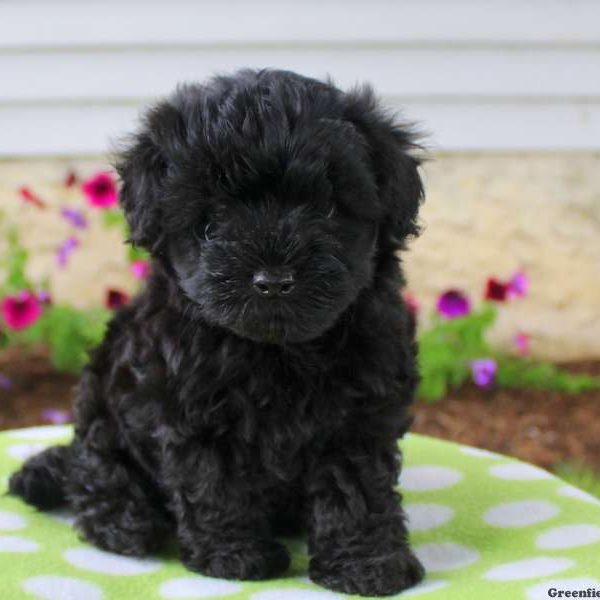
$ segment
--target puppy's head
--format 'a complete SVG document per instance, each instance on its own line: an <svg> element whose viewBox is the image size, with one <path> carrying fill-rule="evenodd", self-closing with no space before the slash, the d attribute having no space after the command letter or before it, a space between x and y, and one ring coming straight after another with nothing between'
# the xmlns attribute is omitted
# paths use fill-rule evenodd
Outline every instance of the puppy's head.
<svg viewBox="0 0 600 600"><path fill-rule="evenodd" d="M279 71L243 71L233 76L214 79L207 86L187 86L149 112L140 131L117 165L122 181L121 202L131 228L133 243L149 249L176 279L179 288L205 320L257 341L281 344L311 340L328 330L364 289L372 285L379 264L402 246L406 237L417 233L416 218L422 190L410 133L398 126L380 110L369 88L345 93L328 84Z"/></svg>

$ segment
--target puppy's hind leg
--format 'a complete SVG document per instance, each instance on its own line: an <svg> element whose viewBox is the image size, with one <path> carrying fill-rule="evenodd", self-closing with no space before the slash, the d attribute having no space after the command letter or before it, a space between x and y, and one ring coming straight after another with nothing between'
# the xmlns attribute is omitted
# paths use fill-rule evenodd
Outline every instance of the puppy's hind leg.
<svg viewBox="0 0 600 600"><path fill-rule="evenodd" d="M115 449L99 448L95 443L92 447L87 438L84 442L75 443L71 471L67 488L68 498L76 513L76 526L87 540L102 549L129 556L143 556L157 551L167 539L170 523L158 491L137 466L127 460L123 453Z"/></svg>

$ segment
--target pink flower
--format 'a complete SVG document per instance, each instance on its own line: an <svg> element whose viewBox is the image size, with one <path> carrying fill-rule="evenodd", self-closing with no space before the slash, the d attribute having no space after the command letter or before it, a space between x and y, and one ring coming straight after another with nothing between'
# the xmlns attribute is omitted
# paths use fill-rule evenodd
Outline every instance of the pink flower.
<svg viewBox="0 0 600 600"><path fill-rule="evenodd" d="M471 303L467 296L459 290L451 289L442 294L438 299L437 304L437 310L439 314L448 319L452 319L464 316L470 313L471 309Z"/></svg>
<svg viewBox="0 0 600 600"><path fill-rule="evenodd" d="M39 209L45 209L46 205L44 201L37 195L31 191L29 187L24 186L19 189L19 194L23 201L34 206Z"/></svg>
<svg viewBox="0 0 600 600"><path fill-rule="evenodd" d="M78 178L77 179L77 175L74 171L70 170L72 171L68 171L65 177L64 182L65 187L70 188L74 186L77 182Z"/></svg>
<svg viewBox="0 0 600 600"><path fill-rule="evenodd" d="M64 207L61 211L61 216L70 224L74 227L78 229L86 229L88 224L85 216L80 210L68 207Z"/></svg>
<svg viewBox="0 0 600 600"><path fill-rule="evenodd" d="M410 312L411 313L416 316L419 312L420 308L420 305L416 297L409 292L404 292L403 297L405 303Z"/></svg>
<svg viewBox="0 0 600 600"><path fill-rule="evenodd" d="M494 359L486 358L471 360L470 366L473 380L476 385L483 388L488 388L492 386L495 381L497 370L497 364Z"/></svg>
<svg viewBox="0 0 600 600"><path fill-rule="evenodd" d="M507 299L508 289L508 285L494 278L488 278L486 286L485 299L497 302L503 302Z"/></svg>
<svg viewBox="0 0 600 600"><path fill-rule="evenodd" d="M75 237L71 237L66 240L60 245L56 252L56 257L57 263L60 268L64 268L67 264L70 256L75 250L79 245L79 241Z"/></svg>
<svg viewBox="0 0 600 600"><path fill-rule="evenodd" d="M82 185L82 190L86 197L89 204L95 207L105 209L110 208L116 205L118 197L116 183L111 173L107 172L100 172L85 181Z"/></svg>
<svg viewBox="0 0 600 600"><path fill-rule="evenodd" d="M49 423L56 424L63 424L68 423L72 421L72 416L70 412L66 410L56 409L47 409L42 411L41 416L42 420Z"/></svg>
<svg viewBox="0 0 600 600"><path fill-rule="evenodd" d="M519 332L514 336L513 341L518 353L523 356L527 356L530 351L530 337L526 334Z"/></svg>
<svg viewBox="0 0 600 600"><path fill-rule="evenodd" d="M133 275L138 279L143 279L147 278L150 272L150 265L148 261L140 260L136 260L131 263L130 268Z"/></svg>
<svg viewBox="0 0 600 600"><path fill-rule="evenodd" d="M34 324L40 317L42 313L42 309L41 304L36 295L26 290L24 290L16 295L5 297L1 304L2 317L7 327L13 330L22 330Z"/></svg>
<svg viewBox="0 0 600 600"><path fill-rule="evenodd" d="M110 289L107 291L105 303L106 307L112 310L115 310L124 305L128 302L129 298L127 294L118 290L114 289Z"/></svg>
<svg viewBox="0 0 600 600"><path fill-rule="evenodd" d="M516 271L512 276L508 284L508 293L509 297L514 298L520 298L526 296L528 292L529 288L529 280L526 274L522 271Z"/></svg>

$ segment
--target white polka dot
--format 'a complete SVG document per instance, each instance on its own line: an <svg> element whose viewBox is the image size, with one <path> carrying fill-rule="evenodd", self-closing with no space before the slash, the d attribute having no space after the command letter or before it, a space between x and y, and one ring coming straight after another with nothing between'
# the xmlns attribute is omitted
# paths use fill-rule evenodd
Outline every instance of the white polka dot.
<svg viewBox="0 0 600 600"><path fill-rule="evenodd" d="M62 426L47 426L33 427L14 430L6 433L7 436L11 438L24 439L42 439L46 440L55 439L60 439L68 437L72 435L73 430L72 426L66 425Z"/></svg>
<svg viewBox="0 0 600 600"><path fill-rule="evenodd" d="M563 591L586 590L590 588L594 589L600 587L600 583L598 580L586 578L567 578L565 579L555 579L537 584L527 589L526 593L528 600L547 600L552 596L548 593L550 589L562 590Z"/></svg>
<svg viewBox="0 0 600 600"><path fill-rule="evenodd" d="M470 565L476 562L480 559L480 555L478 551L472 548L459 544L446 542L448 543L431 543L423 544L415 548L415 553L422 563L426 570L432 572L452 570Z"/></svg>
<svg viewBox="0 0 600 600"><path fill-rule="evenodd" d="M136 575L150 573L159 569L162 565L161 561L154 559L144 559L122 556L93 548L74 548L64 552L65 559L74 566L90 571L112 575Z"/></svg>
<svg viewBox="0 0 600 600"><path fill-rule="evenodd" d="M533 558L499 565L489 570L485 575L485 579L496 581L509 581L548 576L561 572L573 566L575 563L572 559L561 558L537 557Z"/></svg>
<svg viewBox="0 0 600 600"><path fill-rule="evenodd" d="M536 540L536 544L539 548L549 550L572 548L592 544L600 541L600 527L590 524L578 524L574 525L559 526L539 535Z"/></svg>
<svg viewBox="0 0 600 600"><path fill-rule="evenodd" d="M174 599L186 598L187 599L206 598L221 597L239 592L243 589L240 584L234 582L223 580L199 576L167 580L159 587L159 593L163 598Z"/></svg>
<svg viewBox="0 0 600 600"><path fill-rule="evenodd" d="M32 577L25 580L22 585L23 589L30 594L41 600L100 600L104 597L101 589L96 585L88 582L69 577L48 575Z"/></svg>
<svg viewBox="0 0 600 600"><path fill-rule="evenodd" d="M74 525L75 519L74 514L67 508L61 508L46 512L45 514L55 520L70 526Z"/></svg>
<svg viewBox="0 0 600 600"><path fill-rule="evenodd" d="M401 598L418 596L445 588L449 584L445 581L437 580L428 580L406 591L402 592Z"/></svg>
<svg viewBox="0 0 600 600"><path fill-rule="evenodd" d="M524 527L548 520L559 514L560 510L557 506L549 502L542 500L531 500L527 501L512 502L498 505L493 507L486 512L483 517L484 521L490 525L497 527Z"/></svg>
<svg viewBox="0 0 600 600"><path fill-rule="evenodd" d="M517 481L550 479L554 478L551 474L544 470L529 464L514 462L491 466L490 473L494 476L506 480L513 480Z"/></svg>
<svg viewBox="0 0 600 600"><path fill-rule="evenodd" d="M461 446L460 449L461 452L470 456L479 458L496 459L506 459L506 457L502 455L483 449L467 446Z"/></svg>
<svg viewBox="0 0 600 600"><path fill-rule="evenodd" d="M560 495L561 495L578 499L594 504L600 505L600 499L599 499L584 491L574 486L567 485L562 487L557 490Z"/></svg>
<svg viewBox="0 0 600 600"><path fill-rule="evenodd" d="M278 588L256 592L250 596L250 600L332 600L342 600L347 597L327 591L302 589L294 588Z"/></svg>
<svg viewBox="0 0 600 600"><path fill-rule="evenodd" d="M399 484L404 490L411 491L428 491L446 488L453 486L463 479L463 475L458 471L448 467L433 465L424 465L404 468L400 477Z"/></svg>
<svg viewBox="0 0 600 600"><path fill-rule="evenodd" d="M48 444L36 443L16 444L9 447L7 451L10 456L18 460L24 461L33 456L39 453L48 447Z"/></svg>
<svg viewBox="0 0 600 600"><path fill-rule="evenodd" d="M22 516L18 514L4 511L0 511L0 530L15 530L22 529L26 527L27 523L26 519Z"/></svg>
<svg viewBox="0 0 600 600"><path fill-rule="evenodd" d="M35 552L41 548L38 543L30 539L13 536L0 536L0 552L9 552L20 553Z"/></svg>
<svg viewBox="0 0 600 600"><path fill-rule="evenodd" d="M432 529L443 525L452 519L454 515L454 510L450 507L444 505L428 503L410 503L405 506L405 511L407 515L407 524L410 531L422 531Z"/></svg>

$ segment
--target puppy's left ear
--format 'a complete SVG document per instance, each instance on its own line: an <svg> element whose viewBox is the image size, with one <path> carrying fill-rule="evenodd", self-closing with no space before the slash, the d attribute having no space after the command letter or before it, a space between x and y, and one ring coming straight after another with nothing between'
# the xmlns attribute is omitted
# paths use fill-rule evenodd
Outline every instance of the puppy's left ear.
<svg viewBox="0 0 600 600"><path fill-rule="evenodd" d="M395 119L381 108L370 87L363 87L347 95L346 118L355 125L367 141L377 185L381 211L379 238L380 251L394 251L402 247L407 237L419 235L418 216L419 208L424 198L424 191L419 171L420 159L414 154L419 148L413 131L396 123Z"/></svg>
<svg viewBox="0 0 600 600"><path fill-rule="evenodd" d="M146 113L139 131L132 139L128 148L119 155L115 166L122 182L119 199L131 231L131 242L150 251L157 251L162 239L162 205L164 201L164 182L167 176L169 165L176 157L177 152L181 149L184 134L181 113L168 101L159 104Z"/></svg>

